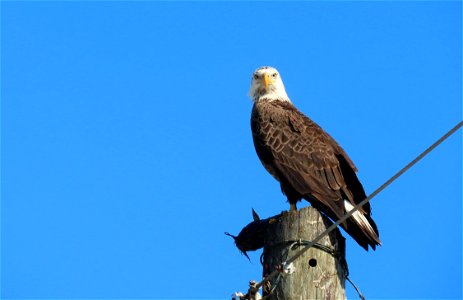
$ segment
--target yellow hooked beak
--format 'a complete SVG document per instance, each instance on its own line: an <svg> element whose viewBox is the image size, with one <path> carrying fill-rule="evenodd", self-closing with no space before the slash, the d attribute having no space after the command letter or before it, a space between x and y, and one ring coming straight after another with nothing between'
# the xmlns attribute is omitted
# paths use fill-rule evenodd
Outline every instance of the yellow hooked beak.
<svg viewBox="0 0 463 300"><path fill-rule="evenodd" d="M273 84L275 80L272 78L267 74L263 74L262 80L265 87L267 90L268 85Z"/></svg>

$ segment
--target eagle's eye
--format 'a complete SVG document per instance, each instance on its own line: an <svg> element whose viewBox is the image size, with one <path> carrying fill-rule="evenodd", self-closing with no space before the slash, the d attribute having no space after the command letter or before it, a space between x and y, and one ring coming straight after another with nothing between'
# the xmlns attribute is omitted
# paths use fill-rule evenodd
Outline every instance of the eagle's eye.
<svg viewBox="0 0 463 300"><path fill-rule="evenodd" d="M255 75L254 73L253 78L257 80L258 79L258 75L256 73Z"/></svg>
<svg viewBox="0 0 463 300"><path fill-rule="evenodd" d="M279 73L273 73L272 76L273 78L277 78L278 74Z"/></svg>

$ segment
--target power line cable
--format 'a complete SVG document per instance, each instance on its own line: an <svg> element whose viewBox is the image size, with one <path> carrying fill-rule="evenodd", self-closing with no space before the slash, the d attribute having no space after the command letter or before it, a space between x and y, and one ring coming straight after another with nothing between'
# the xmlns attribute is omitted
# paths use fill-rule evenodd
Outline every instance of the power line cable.
<svg viewBox="0 0 463 300"><path fill-rule="evenodd" d="M445 140L463 126L463 121L460 122L420 154L414 159L378 188L366 198L358 204L332 225L313 240L308 242L301 250L281 264L282 266L286 266L292 263L302 255L310 248L316 244L324 237L337 228L337 226L345 221L360 208L382 191L424 157L432 151ZM255 291L259 289L267 282L268 282L280 273L282 268L277 268L260 282L252 287L251 289Z"/></svg>

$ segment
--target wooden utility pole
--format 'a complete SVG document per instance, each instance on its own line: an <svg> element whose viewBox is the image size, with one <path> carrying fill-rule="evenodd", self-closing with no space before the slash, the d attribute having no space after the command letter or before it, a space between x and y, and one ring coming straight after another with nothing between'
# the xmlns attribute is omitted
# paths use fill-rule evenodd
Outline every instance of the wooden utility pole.
<svg viewBox="0 0 463 300"><path fill-rule="evenodd" d="M281 272L278 276L273 278L263 289L264 295L271 299L293 300L298 299L306 300L311 299L346 299L345 292L345 277L347 273L347 265L345 259L345 240L337 228L320 241L318 245L309 249L289 266L283 266L287 270ZM313 207L307 207L297 211L283 212L279 220L268 225L264 235L264 252L263 256L264 270L264 277L277 269L282 269L281 264L304 247L304 242L313 240L333 223Z"/></svg>

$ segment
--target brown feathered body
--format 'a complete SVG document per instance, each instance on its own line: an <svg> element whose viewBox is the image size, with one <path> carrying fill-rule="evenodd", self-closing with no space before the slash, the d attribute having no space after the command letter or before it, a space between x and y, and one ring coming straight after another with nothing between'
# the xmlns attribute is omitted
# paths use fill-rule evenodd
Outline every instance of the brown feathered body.
<svg viewBox="0 0 463 300"><path fill-rule="evenodd" d="M282 191L293 208L300 199L306 199L317 209L335 221L342 217L346 212L345 200L354 206L366 198L365 192L356 175L357 168L341 147L333 138L314 122L302 113L290 101L268 100L262 99L254 103L251 119L251 123L254 145L259 158L264 166L272 176L280 182ZM374 249L380 242L377 227L371 216L370 204L366 203L359 211L361 220L367 220L370 226L352 217L340 225L363 247L368 251L368 245Z"/></svg>

